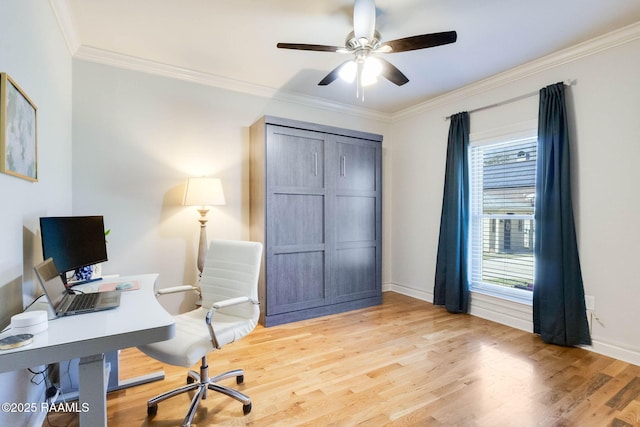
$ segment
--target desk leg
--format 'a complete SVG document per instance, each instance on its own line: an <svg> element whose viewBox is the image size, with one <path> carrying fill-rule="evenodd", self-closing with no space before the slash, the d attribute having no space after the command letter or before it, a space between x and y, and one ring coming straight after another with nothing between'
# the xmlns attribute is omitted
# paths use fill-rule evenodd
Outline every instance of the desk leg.
<svg viewBox="0 0 640 427"><path fill-rule="evenodd" d="M106 405L106 392L104 354L84 357L80 359L79 368L79 388L80 416L80 426L94 427L103 426L107 426Z"/></svg>

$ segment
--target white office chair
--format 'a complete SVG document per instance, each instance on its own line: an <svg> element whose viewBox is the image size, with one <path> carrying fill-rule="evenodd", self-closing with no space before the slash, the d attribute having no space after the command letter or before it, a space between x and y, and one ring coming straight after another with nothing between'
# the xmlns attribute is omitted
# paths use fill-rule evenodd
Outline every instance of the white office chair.
<svg viewBox="0 0 640 427"><path fill-rule="evenodd" d="M182 393L196 390L182 425L190 426L201 399L206 399L208 390L218 391L243 403L243 411L246 416L251 410L252 406L250 398L236 390L220 385L218 381L235 376L237 384L244 382L244 372L240 369L228 372L212 377L208 376L207 354L241 338L250 333L256 326L259 318L258 287L258 279L262 254L262 245L256 242L234 241L214 241L210 245L205 261L199 287L183 286L162 289L157 293L164 294L199 289L203 305L192 311L175 316L176 334L174 339L138 347L146 354L164 363L178 366L189 367L201 360L200 374L190 369L187 375L187 385L161 394L149 400L147 411L149 415L156 415L159 402Z"/></svg>

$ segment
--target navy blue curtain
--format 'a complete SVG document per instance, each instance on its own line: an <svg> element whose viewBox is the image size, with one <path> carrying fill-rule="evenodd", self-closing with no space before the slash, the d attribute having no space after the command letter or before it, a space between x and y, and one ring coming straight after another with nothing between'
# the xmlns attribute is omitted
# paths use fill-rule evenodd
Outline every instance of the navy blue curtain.
<svg viewBox="0 0 640 427"><path fill-rule="evenodd" d="M468 246L469 206L470 202L469 189L468 150L469 140L469 115L466 111L451 116L448 141L444 190L436 266L434 290L434 304L443 306L451 313L467 313L469 305L468 259Z"/></svg>
<svg viewBox="0 0 640 427"><path fill-rule="evenodd" d="M533 299L533 313L534 331L546 342L561 345L570 346L591 343L587 319L582 278L575 232L571 192L569 150L569 140L564 88L564 83L558 83L542 89L540 95L538 132L538 150L536 180L536 219L534 245L535 267Z"/></svg>

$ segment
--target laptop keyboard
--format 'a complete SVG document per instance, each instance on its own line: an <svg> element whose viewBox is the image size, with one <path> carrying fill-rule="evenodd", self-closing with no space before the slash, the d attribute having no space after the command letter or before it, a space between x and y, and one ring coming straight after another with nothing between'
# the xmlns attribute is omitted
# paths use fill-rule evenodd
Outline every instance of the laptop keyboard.
<svg viewBox="0 0 640 427"><path fill-rule="evenodd" d="M94 307L99 295L98 293L90 293L84 294L76 295L69 307L67 311L77 311L89 309Z"/></svg>

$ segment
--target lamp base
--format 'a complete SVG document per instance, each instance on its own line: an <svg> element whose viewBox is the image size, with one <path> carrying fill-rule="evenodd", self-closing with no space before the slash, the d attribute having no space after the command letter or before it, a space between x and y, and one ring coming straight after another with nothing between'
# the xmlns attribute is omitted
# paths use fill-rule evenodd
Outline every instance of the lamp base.
<svg viewBox="0 0 640 427"><path fill-rule="evenodd" d="M206 224L208 220L206 216L210 209L202 208L198 209L199 214L200 212L201 217L198 221L200 222L200 232L198 252L197 263L197 267L199 271L199 278L202 274L204 265L204 261L206 256L207 250Z"/></svg>

